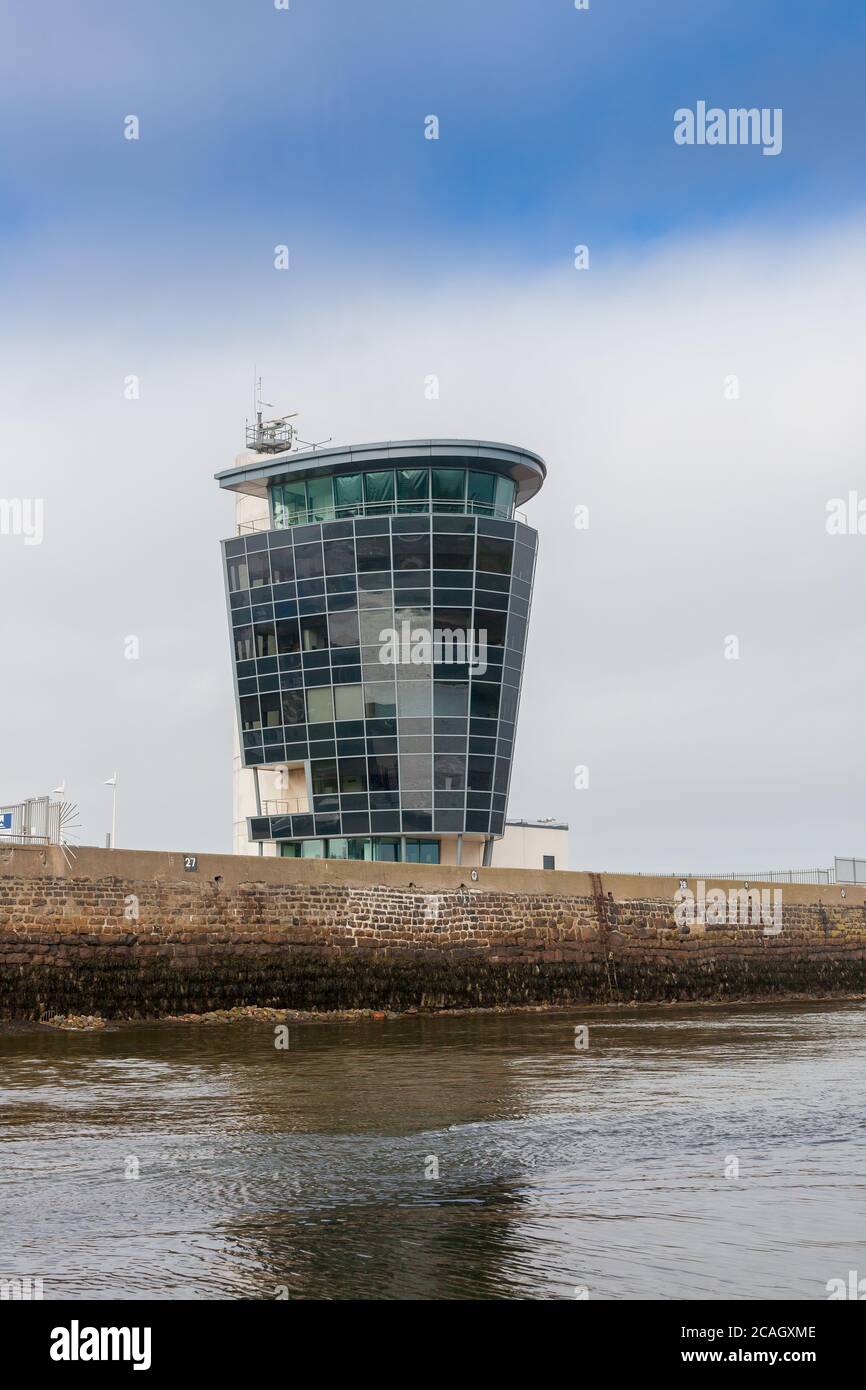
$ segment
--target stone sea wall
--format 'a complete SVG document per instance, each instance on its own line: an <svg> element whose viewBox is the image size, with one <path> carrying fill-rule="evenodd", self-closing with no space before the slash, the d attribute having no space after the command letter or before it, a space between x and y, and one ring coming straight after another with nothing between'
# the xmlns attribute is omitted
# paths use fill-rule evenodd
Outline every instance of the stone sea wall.
<svg viewBox="0 0 866 1390"><path fill-rule="evenodd" d="M57 848L0 847L0 1018L44 1018L56 1014L98 1014L105 1017L154 1016L253 1005L309 1010L426 1008L762 998L866 993L866 891L854 888L777 885L782 898L775 917L743 921L732 900L727 920L685 922L674 910L679 880L635 876L485 869L438 866L367 864L201 855L190 872L185 855L80 848L68 861ZM737 884L709 884L728 892Z"/></svg>

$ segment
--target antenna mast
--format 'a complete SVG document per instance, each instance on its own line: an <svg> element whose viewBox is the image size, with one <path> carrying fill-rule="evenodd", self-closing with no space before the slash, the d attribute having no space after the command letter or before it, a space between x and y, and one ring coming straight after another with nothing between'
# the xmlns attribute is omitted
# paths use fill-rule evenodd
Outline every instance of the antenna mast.
<svg viewBox="0 0 866 1390"><path fill-rule="evenodd" d="M269 420L263 420L263 408L274 408L271 404L262 400L262 378L254 374L254 411L255 421L253 425L246 421L246 447L260 453L275 454L297 449L299 445L314 450L324 444L331 442L330 438L310 444L297 438L294 427L288 422L297 417L298 411Z"/></svg>

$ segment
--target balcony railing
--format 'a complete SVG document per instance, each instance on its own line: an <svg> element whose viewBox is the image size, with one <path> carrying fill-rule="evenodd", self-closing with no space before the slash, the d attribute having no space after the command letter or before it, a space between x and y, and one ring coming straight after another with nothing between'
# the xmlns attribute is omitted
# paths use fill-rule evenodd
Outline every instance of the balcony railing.
<svg viewBox="0 0 866 1390"><path fill-rule="evenodd" d="M262 800L262 814L266 816L278 816L308 813L310 808L306 797L302 798L290 798L278 800Z"/></svg>
<svg viewBox="0 0 866 1390"><path fill-rule="evenodd" d="M528 519L522 511L497 507L493 504L437 501L417 508L412 502L390 502L380 503L360 503L335 507L331 509L313 509L294 514L292 520L283 524L272 524L269 517L237 523L237 533L241 535L277 529L289 529L295 526L358 517L383 515L429 515L431 510L434 514L453 513L461 515L477 515L493 519L508 520L514 519L525 525Z"/></svg>

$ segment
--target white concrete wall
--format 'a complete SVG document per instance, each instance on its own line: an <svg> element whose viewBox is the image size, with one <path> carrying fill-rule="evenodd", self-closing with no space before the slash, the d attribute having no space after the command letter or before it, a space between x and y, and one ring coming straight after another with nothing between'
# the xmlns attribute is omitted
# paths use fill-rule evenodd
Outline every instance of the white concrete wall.
<svg viewBox="0 0 866 1390"><path fill-rule="evenodd" d="M562 828L547 826L525 826L506 824L505 835L494 843L492 868L513 868L542 869L544 855L554 856L556 870L568 870L569 848L568 831Z"/></svg>

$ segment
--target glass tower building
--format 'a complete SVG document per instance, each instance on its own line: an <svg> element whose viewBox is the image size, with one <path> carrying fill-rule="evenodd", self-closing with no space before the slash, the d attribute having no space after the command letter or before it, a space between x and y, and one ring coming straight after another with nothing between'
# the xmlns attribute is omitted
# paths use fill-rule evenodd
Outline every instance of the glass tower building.
<svg viewBox="0 0 866 1390"><path fill-rule="evenodd" d="M517 509L541 488L547 469L539 456L513 446L466 440L422 440L240 457L235 467L216 475L221 487L257 500L264 516L242 522L223 548L242 769L251 774L256 794L246 827L251 844L288 856L487 864L494 841L504 829L536 555L536 534Z"/></svg>

